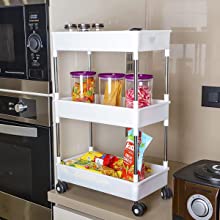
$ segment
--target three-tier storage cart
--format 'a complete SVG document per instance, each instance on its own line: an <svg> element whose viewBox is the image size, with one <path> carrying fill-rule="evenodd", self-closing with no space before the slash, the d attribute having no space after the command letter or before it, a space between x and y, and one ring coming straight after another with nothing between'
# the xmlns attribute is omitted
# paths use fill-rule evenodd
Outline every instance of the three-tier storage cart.
<svg viewBox="0 0 220 220"><path fill-rule="evenodd" d="M170 102L169 97L169 75L170 35L171 31L167 30L145 30L141 31L112 31L90 32L52 32L54 71L54 92L54 98L53 102L54 106L54 119L55 123L54 128L56 152L57 156L56 161L56 191L60 193L67 191L67 182L116 196L133 201L134 203L132 210L136 216L142 216L146 209L146 205L138 201L143 198L160 189L161 189L161 195L163 199L168 199L172 197L172 191L167 187L168 179L168 169L167 146L169 107ZM58 51L83 51L88 53L89 70L91 67L91 57L93 52L128 52L133 53L134 71L134 85L135 95L133 109L128 108L77 102L72 101L70 97L64 98L59 97L58 75L59 73L57 65ZM79 169L61 164L60 151L60 118L72 119L85 121L93 123L100 123L110 125L133 128L134 130L134 143L135 147L134 182L129 182L124 180ZM154 51L165 50L165 91L164 100L153 100L152 105L142 108L138 108L138 61L140 52ZM162 165L151 164L153 174L141 181L138 180L137 166L138 152L138 129L158 122L164 122L164 161ZM91 135L91 145L88 150L93 150L92 143L92 133ZM76 155L72 158L77 158L81 155Z"/></svg>

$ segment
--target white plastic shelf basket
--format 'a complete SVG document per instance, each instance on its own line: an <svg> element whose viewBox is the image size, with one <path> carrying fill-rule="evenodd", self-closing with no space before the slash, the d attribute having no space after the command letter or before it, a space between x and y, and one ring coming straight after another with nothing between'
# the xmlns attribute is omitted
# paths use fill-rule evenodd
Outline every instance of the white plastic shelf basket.
<svg viewBox="0 0 220 220"><path fill-rule="evenodd" d="M96 104L77 102L72 101L71 98L66 98L55 101L56 111L56 115L62 118L72 119L105 124L118 126L125 127L136 127L140 128L148 125L163 121L168 119L169 106L169 102L162 100L153 100L152 105L147 107L136 109L121 107L110 106L106 105Z"/></svg>
<svg viewBox="0 0 220 220"><path fill-rule="evenodd" d="M92 189L98 191L113 195L119 197L132 201L138 201L156 191L167 185L168 172L169 168L160 165L150 164L152 170L152 174L148 177L141 181L137 183L131 182L113 177L101 174L96 173L81 169L61 164L57 164L57 171L58 179L70 183ZM83 155L78 155L68 159L69 160L78 158Z"/></svg>

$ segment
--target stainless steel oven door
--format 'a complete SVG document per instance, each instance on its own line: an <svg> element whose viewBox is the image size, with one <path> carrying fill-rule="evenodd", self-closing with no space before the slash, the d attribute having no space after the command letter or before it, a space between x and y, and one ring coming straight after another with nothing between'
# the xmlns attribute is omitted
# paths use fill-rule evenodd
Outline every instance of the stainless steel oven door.
<svg viewBox="0 0 220 220"><path fill-rule="evenodd" d="M10 195L6 193L0 192L0 220L26 220L24 219L31 220L51 220L52 218L52 210L48 208L44 207L20 198Z"/></svg>
<svg viewBox="0 0 220 220"><path fill-rule="evenodd" d="M0 191L4 192L9 194L46 207L51 207L47 200L47 193L52 187L53 178L52 165L52 143L51 128L47 127L29 125L29 124L6 121L0 119Z"/></svg>

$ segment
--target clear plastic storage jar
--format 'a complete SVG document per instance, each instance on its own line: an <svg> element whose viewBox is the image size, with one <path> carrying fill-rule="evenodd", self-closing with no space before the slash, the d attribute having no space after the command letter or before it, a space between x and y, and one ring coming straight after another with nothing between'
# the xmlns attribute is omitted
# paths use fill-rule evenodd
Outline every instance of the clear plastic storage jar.
<svg viewBox="0 0 220 220"><path fill-rule="evenodd" d="M106 105L118 106L122 106L122 95L124 95L124 80L125 74L121 73L101 73L97 76L99 76L99 91L100 103Z"/></svg>
<svg viewBox="0 0 220 220"><path fill-rule="evenodd" d="M95 101L95 78L96 72L88 71L78 71L74 72L71 72L70 74L72 78L71 82L72 86L72 100L75 101L91 103L94 103Z"/></svg>
<svg viewBox="0 0 220 220"><path fill-rule="evenodd" d="M145 107L151 105L152 101L153 80L153 75L145 74L138 74L138 102L139 108ZM125 76L126 81L125 86L126 91L125 92L125 99L126 107L131 108L133 108L134 94L134 74L129 74Z"/></svg>

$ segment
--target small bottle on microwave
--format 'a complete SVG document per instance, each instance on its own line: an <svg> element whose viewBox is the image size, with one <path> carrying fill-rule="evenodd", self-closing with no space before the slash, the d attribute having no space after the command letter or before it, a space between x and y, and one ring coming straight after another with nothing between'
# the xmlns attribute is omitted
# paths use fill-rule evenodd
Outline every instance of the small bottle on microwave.
<svg viewBox="0 0 220 220"><path fill-rule="evenodd" d="M81 102L94 103L95 101L95 78L96 72L90 71L78 71L74 72L71 72L70 74L72 78L72 100L75 101Z"/></svg>

